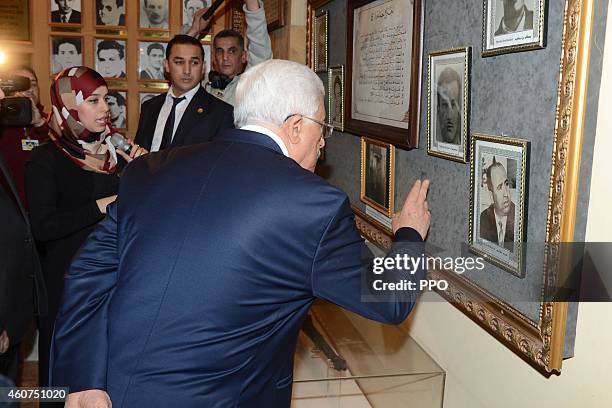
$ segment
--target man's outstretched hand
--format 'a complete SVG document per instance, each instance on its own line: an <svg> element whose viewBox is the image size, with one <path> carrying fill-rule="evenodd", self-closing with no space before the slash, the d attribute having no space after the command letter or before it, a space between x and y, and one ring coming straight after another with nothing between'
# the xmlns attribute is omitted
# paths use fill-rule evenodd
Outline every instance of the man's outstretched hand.
<svg viewBox="0 0 612 408"><path fill-rule="evenodd" d="M429 229L431 213L428 208L427 198L427 194L430 183L429 180L417 180L408 194L400 212L393 215L392 222L392 227L394 234L399 229L403 227L410 227L416 230L424 240Z"/></svg>

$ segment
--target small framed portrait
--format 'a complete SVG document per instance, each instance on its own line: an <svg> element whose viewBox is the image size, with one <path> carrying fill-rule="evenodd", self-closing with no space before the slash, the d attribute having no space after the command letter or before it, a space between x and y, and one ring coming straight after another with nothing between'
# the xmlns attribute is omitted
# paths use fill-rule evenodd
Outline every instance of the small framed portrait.
<svg viewBox="0 0 612 408"><path fill-rule="evenodd" d="M427 132L428 154L466 163L469 147L468 140L469 108L469 88L471 48L467 47L436 52L429 54L428 75L428 101Z"/></svg>
<svg viewBox="0 0 612 408"><path fill-rule="evenodd" d="M126 27L126 5L127 0L95 0L95 25L101 27Z"/></svg>
<svg viewBox="0 0 612 408"><path fill-rule="evenodd" d="M391 217L394 210L394 197L395 147L391 144L372 139L361 137L361 181L360 200L383 214L387 217Z"/></svg>
<svg viewBox="0 0 612 408"><path fill-rule="evenodd" d="M203 8L207 8L211 6L212 0L181 0L182 4L181 25L181 33L186 33L192 25L193 21L194 15L199 9Z"/></svg>
<svg viewBox="0 0 612 408"><path fill-rule="evenodd" d="M332 125L336 129L340 131L344 131L344 106L345 84L345 75L344 66L337 66L333 67L330 67L328 71L328 108L327 106L328 123Z"/></svg>
<svg viewBox="0 0 612 408"><path fill-rule="evenodd" d="M329 12L326 10L320 14L315 16L314 20L313 39L314 61L314 68L315 72L326 72L328 68L328 28Z"/></svg>
<svg viewBox="0 0 612 408"><path fill-rule="evenodd" d="M81 0L48 0L50 7L50 23L55 24L78 25L82 25L81 8Z"/></svg>
<svg viewBox="0 0 612 408"><path fill-rule="evenodd" d="M139 11L139 29L149 29L166 31L169 30L169 0L140 0Z"/></svg>
<svg viewBox="0 0 612 408"><path fill-rule="evenodd" d="M124 40L103 38L94 38L95 70L99 72L104 78L117 78L126 79L126 41Z"/></svg>
<svg viewBox="0 0 612 408"><path fill-rule="evenodd" d="M208 43L206 44L202 44L202 46L204 50L204 57L205 71L203 80L208 82L208 74L211 70L212 64L212 44Z"/></svg>
<svg viewBox="0 0 612 408"><path fill-rule="evenodd" d="M50 48L51 52L50 59L51 74L55 74L65 69L70 67L83 65L82 49L83 45L83 41L82 37L70 36L50 36Z"/></svg>
<svg viewBox="0 0 612 408"><path fill-rule="evenodd" d="M110 116L112 127L116 129L127 129L127 95L126 91L113 90L109 90L106 100L109 107Z"/></svg>
<svg viewBox="0 0 612 408"><path fill-rule="evenodd" d="M546 25L545 0L484 0L484 10L482 55L486 56L537 49L545 47L545 29Z"/></svg>
<svg viewBox="0 0 612 408"><path fill-rule="evenodd" d="M164 62L167 43L161 42L139 42L139 54L138 77L140 81L163 81L167 79L165 77Z"/></svg>
<svg viewBox="0 0 612 408"><path fill-rule="evenodd" d="M473 134L471 144L471 178L469 232L469 242L470 250L496 265L519 277L524 277L524 262L523 245L525 238L527 180L528 172L528 141L518 139L477 134Z"/></svg>

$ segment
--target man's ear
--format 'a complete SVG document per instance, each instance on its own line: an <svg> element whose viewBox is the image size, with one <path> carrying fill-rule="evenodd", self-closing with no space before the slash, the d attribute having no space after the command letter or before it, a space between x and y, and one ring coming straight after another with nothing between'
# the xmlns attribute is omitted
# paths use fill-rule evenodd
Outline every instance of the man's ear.
<svg viewBox="0 0 612 408"><path fill-rule="evenodd" d="M299 115L293 115L286 121L283 127L286 127L286 132L289 138L290 144L298 144L301 140L301 134L303 126L303 118Z"/></svg>
<svg viewBox="0 0 612 408"><path fill-rule="evenodd" d="M241 62L243 64L247 64L248 60L248 53L246 49L244 49L242 53Z"/></svg>
<svg viewBox="0 0 612 408"><path fill-rule="evenodd" d="M164 70L165 72L169 72L169 64L167 59L164 59L163 62Z"/></svg>

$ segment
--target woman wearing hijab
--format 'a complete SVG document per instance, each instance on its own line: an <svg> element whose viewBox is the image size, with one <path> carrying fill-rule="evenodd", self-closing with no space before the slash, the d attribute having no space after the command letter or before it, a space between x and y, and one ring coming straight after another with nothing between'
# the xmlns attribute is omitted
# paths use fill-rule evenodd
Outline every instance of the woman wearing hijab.
<svg viewBox="0 0 612 408"><path fill-rule="evenodd" d="M108 140L114 132L110 127L109 107L106 101L108 90L105 80L95 71L86 67L72 67L60 72L51 85L52 110L48 122L50 130L49 135L51 142L34 149L26 165L26 193L29 204L32 232L43 248L42 266L48 293L48 315L39 319L39 368L40 386L47 386L49 350L53 327L63 290L63 278L74 255L98 222L103 219L107 205L115 201L119 180L116 174L117 152L128 162L147 151L133 144L130 155L115 150Z"/></svg>

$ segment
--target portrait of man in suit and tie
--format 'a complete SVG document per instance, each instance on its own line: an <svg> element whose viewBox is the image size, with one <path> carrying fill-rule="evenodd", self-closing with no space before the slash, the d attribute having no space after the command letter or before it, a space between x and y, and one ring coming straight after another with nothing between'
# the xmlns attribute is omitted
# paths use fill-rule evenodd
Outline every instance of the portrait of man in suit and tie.
<svg viewBox="0 0 612 408"><path fill-rule="evenodd" d="M96 24L103 26L125 26L125 11L124 0L96 0Z"/></svg>
<svg viewBox="0 0 612 408"><path fill-rule="evenodd" d="M52 50L51 61L51 73L54 74L59 72L67 68L75 66L79 66L83 64L81 48L82 49L81 37L51 37L51 46Z"/></svg>
<svg viewBox="0 0 612 408"><path fill-rule="evenodd" d="M144 80L165 80L164 70L165 48L165 44L157 42L140 42L139 45L140 50L139 55L139 79Z"/></svg>
<svg viewBox="0 0 612 408"><path fill-rule="evenodd" d="M492 202L480 215L480 237L486 240L494 243L512 252L514 245L514 237L516 205L513 201L513 196L512 191L515 191L516 182L514 178L514 190L509 179L507 168L516 170L516 161L512 159L507 159L505 167L494 155L491 162L486 168L485 178L486 188ZM515 177L515 173L511 175Z"/></svg>
<svg viewBox="0 0 612 408"><path fill-rule="evenodd" d="M529 9L526 4L528 2L534 3L533 0L496 0L498 4L497 10L503 10L503 14L501 16L501 20L497 29L494 34L496 36L530 30L533 30L534 23L533 3Z"/></svg>
<svg viewBox="0 0 612 408"><path fill-rule="evenodd" d="M168 17L169 9L168 0L140 0L140 28L152 28L166 30L169 28Z"/></svg>
<svg viewBox="0 0 612 408"><path fill-rule="evenodd" d="M222 130L233 127L233 111L231 106L208 93L200 84L205 71L204 51L201 42L190 36L179 34L166 45L166 57L163 61L164 68L170 81L170 90L142 103L138 128L135 138L135 142L152 152L169 148L210 141Z"/></svg>
<svg viewBox="0 0 612 408"><path fill-rule="evenodd" d="M81 24L81 0L50 0L51 8L51 22L55 23L74 24Z"/></svg>

